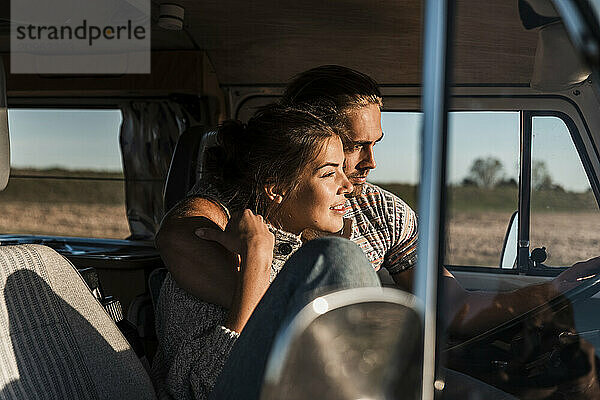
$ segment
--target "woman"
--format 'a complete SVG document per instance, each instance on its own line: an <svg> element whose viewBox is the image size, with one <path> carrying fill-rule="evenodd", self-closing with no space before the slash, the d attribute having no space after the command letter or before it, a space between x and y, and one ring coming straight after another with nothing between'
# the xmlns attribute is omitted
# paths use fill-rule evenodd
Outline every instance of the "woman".
<svg viewBox="0 0 600 400"><path fill-rule="evenodd" d="M301 233L307 229L334 233L342 230L345 196L353 189L343 171L344 156L341 138L326 124L309 112L274 105L260 111L245 125L231 121L224 123L217 133L218 146L208 153L206 163L207 176L191 191L196 195L211 199L227 221L224 232L205 230L205 239L219 242L239 259L238 283L229 310L193 297L185 292L168 275L161 290L157 313L157 332L160 344L153 367L155 381L160 397L189 398L214 398L257 398L270 345L282 320L293 314L320 291L326 290L379 284L379 280L361 250L349 241L340 238L314 240L292 256L302 244Z"/></svg>

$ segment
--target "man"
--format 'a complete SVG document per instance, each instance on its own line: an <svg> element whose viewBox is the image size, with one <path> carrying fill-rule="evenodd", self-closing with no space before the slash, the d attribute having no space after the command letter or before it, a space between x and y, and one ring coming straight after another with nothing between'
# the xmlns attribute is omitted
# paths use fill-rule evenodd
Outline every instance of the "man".
<svg viewBox="0 0 600 400"><path fill-rule="evenodd" d="M345 236L359 245L375 269L386 268L398 286L406 291L412 288L416 250L417 230L415 212L398 197L366 181L369 171L375 167L374 146L382 139L381 116L382 97L376 83L365 74L340 66L321 66L299 74L288 86L281 101L287 105L310 107L314 114L325 120L345 139L346 174L356 188L352 196L347 199L345 218L352 222L351 232L343 232ZM174 278L183 289L207 302L230 308L237 278L237 258L215 241L200 240L194 233L199 228L204 228L202 237L210 239L208 233L225 230L228 220L221 207L211 201L192 194L165 216L156 240L162 257ZM445 278L441 283L444 289L443 315L453 334L459 336L473 336L542 304L562 290L575 284L577 276L584 276L586 268L594 268L599 260L595 260L591 264L571 269L548 284L527 287L516 291L501 293L471 292L464 290L449 272L444 269ZM291 250L284 245L274 250L285 254ZM220 266L225 264L214 260L223 261L232 268L225 269Z"/></svg>

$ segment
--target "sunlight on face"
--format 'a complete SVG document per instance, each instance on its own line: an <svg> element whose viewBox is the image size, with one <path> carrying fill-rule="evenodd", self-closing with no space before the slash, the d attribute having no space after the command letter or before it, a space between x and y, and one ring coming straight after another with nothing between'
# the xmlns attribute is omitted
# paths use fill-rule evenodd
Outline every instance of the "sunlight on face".
<svg viewBox="0 0 600 400"><path fill-rule="evenodd" d="M344 157L343 147L340 138L336 136L325 140L321 150L317 156L312 162L308 163L300 177L300 181L296 189L285 197L276 219L283 229L298 234L308 228L326 232L337 232L343 228L343 217L345 210L345 194L350 193L353 187L343 171Z"/></svg>
<svg viewBox="0 0 600 400"><path fill-rule="evenodd" d="M383 136L381 124L381 113L378 105L372 104L351 112L348 117L351 144L346 148L346 173L353 185L361 185L365 183L370 170L375 168L376 164L374 156L374 145L381 140Z"/></svg>

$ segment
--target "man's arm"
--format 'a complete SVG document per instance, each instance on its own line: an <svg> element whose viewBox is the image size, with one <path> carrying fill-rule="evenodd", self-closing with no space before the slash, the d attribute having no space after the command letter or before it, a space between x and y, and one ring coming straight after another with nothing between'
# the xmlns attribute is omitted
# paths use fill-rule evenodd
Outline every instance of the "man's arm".
<svg viewBox="0 0 600 400"><path fill-rule="evenodd" d="M401 272L391 275L396 285L402 290L412 293L414 289L414 267ZM443 266L443 276L455 279L455 277Z"/></svg>
<svg viewBox="0 0 600 400"><path fill-rule="evenodd" d="M510 292L496 292L468 291L464 289L447 269L443 267L443 277L439 284L443 286L441 310L445 327L452 336L461 337L471 337L484 332L500 324L526 312L546 302L551 298L549 285L545 284L530 286ZM414 268L392 275L397 286L403 290L412 291L414 284Z"/></svg>
<svg viewBox="0 0 600 400"><path fill-rule="evenodd" d="M465 290L447 269L443 267L443 278L439 283L442 287L441 311L445 327L452 336L468 338L480 334L547 302L568 290L580 285L580 277L588 277L600 273L600 257L583 262L579 262L551 281L540 284L527 286L516 290L504 292L471 291ZM392 275L397 285L404 290L413 288L414 268Z"/></svg>
<svg viewBox="0 0 600 400"><path fill-rule="evenodd" d="M201 239L195 235L194 231L198 228L210 228L223 230L227 224L228 218L223 209L212 201L198 197L191 197L183 200L164 217L156 237L156 245L165 264L179 286L189 293L207 302L230 308L236 285L236 279L237 257L216 242Z"/></svg>

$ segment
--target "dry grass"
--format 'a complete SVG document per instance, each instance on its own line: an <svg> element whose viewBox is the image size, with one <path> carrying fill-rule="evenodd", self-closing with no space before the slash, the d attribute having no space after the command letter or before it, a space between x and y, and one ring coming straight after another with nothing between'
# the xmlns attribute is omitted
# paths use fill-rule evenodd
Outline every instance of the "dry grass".
<svg viewBox="0 0 600 400"><path fill-rule="evenodd" d="M531 225L531 248L546 246L548 253L548 259L545 264L559 266L569 266L576 262L600 255L600 213L595 212L568 213L564 212L550 213L533 213ZM462 265L498 266L505 233L507 228L511 213L494 211L480 212L456 212L449 221L448 231L446 264Z"/></svg>
<svg viewBox="0 0 600 400"><path fill-rule="evenodd" d="M504 238L511 212L487 211L483 212L456 212L450 219L447 227L448 231L446 242L446 253L445 264L454 265L498 266Z"/></svg>
<svg viewBox="0 0 600 400"><path fill-rule="evenodd" d="M593 257L600 256L600 212L568 213L564 212L550 213L532 213L531 248L546 246L548 254L548 259L546 263L550 265L569 266L578 261L586 260Z"/></svg>
<svg viewBox="0 0 600 400"><path fill-rule="evenodd" d="M115 238L123 239L130 235L127 221L125 205L88 204L70 203L58 203L52 204L40 203L0 202L0 233L16 233L29 234L90 237Z"/></svg>
<svg viewBox="0 0 600 400"><path fill-rule="evenodd" d="M126 238L129 234L125 205L65 203L48 204L31 202L25 203L0 201L0 233L12 233L111 238ZM596 212L568 213L533 213L532 218L532 248L544 246L548 249L549 258L546 264L553 265L570 265L577 261L583 260L600 255L600 214ZM491 211L482 211L472 212L460 211L454 213L449 222L445 264L462 265L498 266L503 240L511 212Z"/></svg>

